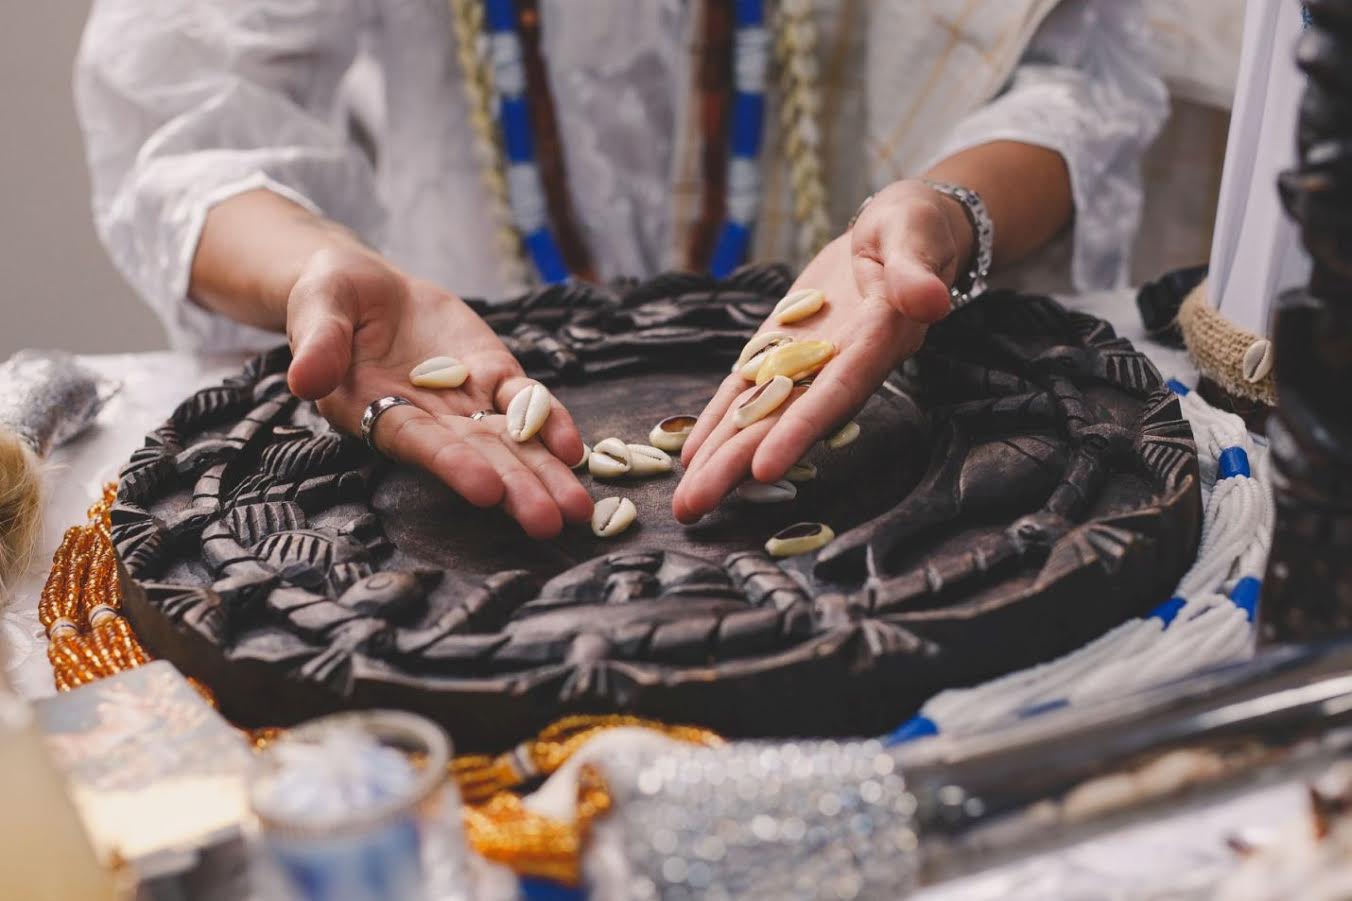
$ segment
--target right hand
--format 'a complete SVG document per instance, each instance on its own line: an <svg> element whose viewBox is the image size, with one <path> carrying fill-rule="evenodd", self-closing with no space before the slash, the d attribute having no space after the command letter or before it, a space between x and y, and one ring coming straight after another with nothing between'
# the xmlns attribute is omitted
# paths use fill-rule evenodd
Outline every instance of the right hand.
<svg viewBox="0 0 1352 901"><path fill-rule="evenodd" d="M298 397L317 401L320 412L341 431L358 435L362 412L376 398L399 394L413 404L391 408L378 419L372 438L381 452L396 460L425 469L477 507L502 506L533 539L557 536L565 523L587 522L593 501L569 467L582 459L583 447L576 425L558 400L538 437L519 444L506 435L505 416L493 415L476 422L468 417L480 409L504 412L515 394L532 383L498 337L460 298L431 283L405 275L374 254L356 250L322 250L310 257L290 292L286 306L287 334L294 357L287 380ZM470 369L469 379L458 389L431 390L413 387L408 372L428 357L452 355Z"/></svg>

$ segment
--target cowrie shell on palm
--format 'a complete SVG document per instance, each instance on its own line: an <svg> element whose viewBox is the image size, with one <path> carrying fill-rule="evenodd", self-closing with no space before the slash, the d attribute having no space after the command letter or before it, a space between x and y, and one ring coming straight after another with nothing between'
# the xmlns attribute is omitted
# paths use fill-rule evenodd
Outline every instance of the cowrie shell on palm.
<svg viewBox="0 0 1352 901"><path fill-rule="evenodd" d="M782 405L791 395L794 387L792 380L785 376L776 376L760 386L743 402L734 411L734 424L739 429L745 428L768 415Z"/></svg>
<svg viewBox="0 0 1352 901"><path fill-rule="evenodd" d="M437 389L450 389L457 388L465 382L469 375L468 369L455 358L447 356L435 356L424 361L413 368L409 375L410 381L415 387Z"/></svg>
<svg viewBox="0 0 1352 901"><path fill-rule="evenodd" d="M665 418L654 427L649 434L650 444L658 449L668 452L679 452L692 431L697 422L697 417L686 414L682 414Z"/></svg>
<svg viewBox="0 0 1352 901"><path fill-rule="evenodd" d="M525 442L537 434L550 415L552 396L546 387L538 383L534 383L519 391L510 402L506 413L508 434L515 442Z"/></svg>
<svg viewBox="0 0 1352 901"><path fill-rule="evenodd" d="M787 333L771 331L756 335L745 345L732 371L740 373L742 377L748 381L755 381L759 369L770 352L795 340Z"/></svg>
<svg viewBox="0 0 1352 901"><path fill-rule="evenodd" d="M800 462L793 464L785 474L784 479L790 482L797 483L801 483L811 481L815 479L817 475L817 468L813 463Z"/></svg>
<svg viewBox="0 0 1352 901"><path fill-rule="evenodd" d="M587 466L591 453L591 448L584 443L583 446L583 454L578 463L574 464L571 468L572 470L577 471L582 469Z"/></svg>
<svg viewBox="0 0 1352 901"><path fill-rule="evenodd" d="M797 494L797 487L792 483L786 480L769 483L764 483L752 481L745 482L738 486L736 493L741 500L755 504L768 504L786 502L795 499Z"/></svg>
<svg viewBox="0 0 1352 901"><path fill-rule="evenodd" d="M632 455L627 445L619 439L611 437L599 442L593 447L588 460L588 470L595 478L617 478L630 472L632 465Z"/></svg>
<svg viewBox="0 0 1352 901"><path fill-rule="evenodd" d="M757 372L755 380L757 384L762 384L779 375L784 375L795 381L808 378L816 374L835 355L836 347L832 342L823 340L796 341L777 348L768 354Z"/></svg>
<svg viewBox="0 0 1352 901"><path fill-rule="evenodd" d="M638 444L628 444L627 448L630 454L631 462L629 476L639 477L667 473L673 469L673 459L665 452L655 447Z"/></svg>
<svg viewBox="0 0 1352 901"><path fill-rule="evenodd" d="M1271 342L1266 339L1259 339L1248 347L1242 357L1242 373L1245 380L1251 383L1256 383L1263 380L1273 369L1273 355Z"/></svg>
<svg viewBox="0 0 1352 901"><path fill-rule="evenodd" d="M637 519L637 510L632 501L622 497L607 497L596 503L591 520L592 531L598 537L612 537L625 531Z"/></svg>
<svg viewBox="0 0 1352 901"><path fill-rule="evenodd" d="M823 523L805 522L792 525L773 535L765 544L766 552L775 557L786 557L814 551L831 542L835 537L833 530Z"/></svg>
<svg viewBox="0 0 1352 901"><path fill-rule="evenodd" d="M778 302L772 313L772 317L777 323L790 324L803 320L818 313L825 304L825 294L819 289L806 288L791 292Z"/></svg>
<svg viewBox="0 0 1352 901"><path fill-rule="evenodd" d="M824 441L826 447L833 450L840 449L850 444L859 437L861 429L857 422L851 421Z"/></svg>

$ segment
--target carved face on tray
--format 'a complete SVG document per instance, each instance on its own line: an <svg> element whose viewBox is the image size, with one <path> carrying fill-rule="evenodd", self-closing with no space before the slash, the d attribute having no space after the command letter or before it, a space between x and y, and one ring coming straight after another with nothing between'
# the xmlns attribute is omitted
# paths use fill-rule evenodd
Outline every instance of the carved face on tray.
<svg viewBox="0 0 1352 901"><path fill-rule="evenodd" d="M226 713L243 724L283 724L345 706L397 706L443 722L461 750L508 746L566 712L624 711L709 726L728 735L870 734L899 723L937 689L970 683L1065 652L1163 599L1194 554L1200 512L1190 431L1150 363L1096 319L1065 311L1047 298L1004 295L972 305L933 330L923 353L877 393L859 415L860 439L836 451L821 446L808 457L818 471L789 502L755 505L733 499L696 527L682 527L670 515L670 498L680 473L606 483L581 475L594 497L628 496L639 510L637 526L610 540L576 529L551 542L531 542L502 513L473 509L428 476L380 462L357 441L337 434L285 389L285 351L260 356L239 376L187 399L124 469L114 523L129 617L147 647L210 685ZM695 276L668 276L638 286L549 288L510 308L481 308L533 376L552 385L591 444L611 435L638 444L664 416L699 412L749 335L789 287L785 270L761 266L719 283ZM839 538L817 552L776 561L762 550L768 536L801 520L827 523Z"/></svg>

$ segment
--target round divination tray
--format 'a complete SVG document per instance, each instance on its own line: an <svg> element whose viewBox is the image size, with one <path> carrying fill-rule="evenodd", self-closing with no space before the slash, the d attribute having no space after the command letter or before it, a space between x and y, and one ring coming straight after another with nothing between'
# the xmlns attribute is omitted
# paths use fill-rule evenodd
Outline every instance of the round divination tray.
<svg viewBox="0 0 1352 901"><path fill-rule="evenodd" d="M1064 653L1165 599L1195 554L1200 518L1196 455L1189 427L1152 365L1102 322L1041 297L994 293L933 328L921 353L882 387L859 414L860 439L836 451L819 446L808 457L819 473L788 503L752 505L733 498L694 528L675 523L669 501L681 473L605 482L580 474L594 497L629 496L640 511L635 527L609 540L576 526L554 541L532 542L501 512L474 509L429 476L379 460L356 439L338 434L286 389L286 349L258 356L237 376L187 398L124 467L112 519L127 614L146 647L212 688L224 713L241 725L283 725L333 710L381 706L413 710L443 723L461 750L503 749L565 713L622 711L710 727L730 737L873 734L899 723L938 689L969 684ZM509 306L476 305L526 367L566 403L589 445L611 435L639 444L664 416L699 412L745 341L791 284L786 269L747 267L725 281L671 274L647 283L544 288ZM827 523L839 537L820 551L777 561L763 551L769 535L800 520Z"/></svg>

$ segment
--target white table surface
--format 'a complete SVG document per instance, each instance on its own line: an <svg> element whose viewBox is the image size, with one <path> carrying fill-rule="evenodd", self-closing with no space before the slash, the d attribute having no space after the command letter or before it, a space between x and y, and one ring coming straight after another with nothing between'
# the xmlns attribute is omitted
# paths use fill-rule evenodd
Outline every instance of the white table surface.
<svg viewBox="0 0 1352 901"><path fill-rule="evenodd" d="M1224 839L1241 831L1279 825L1304 813L1303 788L1290 784L1268 789L1201 811L1161 820L1108 835L1055 854L1042 855L922 893L925 901L954 901L1080 899L1172 899L1208 897L1215 880L1230 869L1233 858ZM51 556L68 526L85 522L85 511L150 429L162 423L179 399L236 371L243 357L205 357L169 352L82 357L92 369L121 383L121 389L86 435L53 453L46 476L45 519L37 557L0 617L0 657L17 692L34 699L53 693L51 670L45 655L45 639L37 619L36 604ZM1065 300L1066 304L1103 317L1150 354L1163 375L1194 384L1196 375L1185 354L1145 342L1130 292L1083 295Z"/></svg>

